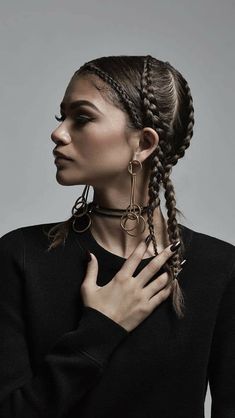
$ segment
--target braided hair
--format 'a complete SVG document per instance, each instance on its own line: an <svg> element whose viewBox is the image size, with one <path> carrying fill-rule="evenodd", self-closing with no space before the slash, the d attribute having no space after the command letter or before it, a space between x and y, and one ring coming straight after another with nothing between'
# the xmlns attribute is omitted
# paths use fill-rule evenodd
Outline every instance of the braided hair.
<svg viewBox="0 0 235 418"><path fill-rule="evenodd" d="M102 91L105 90L105 97L118 107L126 112L128 116L127 126L131 129L142 129L146 127L151 127L158 133L159 139L158 145L148 158L150 166L150 178L148 188L149 200L148 204L147 217L148 226L155 254L158 255L153 219L154 209L159 206L160 202L159 196L161 187L165 190L164 194L167 213L167 230L170 242L181 241L181 245L164 265L169 274L172 287L172 298L173 306L178 317L183 317L184 299L177 277L182 269L181 263L184 258L185 248L182 235L177 220L177 214L183 214L176 206L174 186L170 178L173 166L177 164L178 160L183 157L193 135L194 115L193 101L188 83L179 71L174 68L170 63L159 60L148 54L147 56L111 56L98 58L85 63L74 74L71 81L75 78L89 74L94 74L105 82L103 88L93 82L96 88ZM56 225L47 233L48 237L54 239L48 249L50 250L66 240L73 216L66 220Z"/></svg>

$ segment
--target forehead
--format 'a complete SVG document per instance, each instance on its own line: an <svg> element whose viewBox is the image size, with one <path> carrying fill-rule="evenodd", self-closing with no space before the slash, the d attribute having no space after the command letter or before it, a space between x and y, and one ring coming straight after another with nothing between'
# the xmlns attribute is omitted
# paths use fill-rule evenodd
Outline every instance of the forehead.
<svg viewBox="0 0 235 418"><path fill-rule="evenodd" d="M82 75L78 77L72 77L67 87L63 98L63 102L68 103L78 100L88 100L95 104L99 108L105 110L106 107L112 106L112 104L108 102L104 95L104 92L107 88L103 82L97 77L89 75ZM105 89L103 92L99 91L99 88ZM97 90L96 84L98 88Z"/></svg>

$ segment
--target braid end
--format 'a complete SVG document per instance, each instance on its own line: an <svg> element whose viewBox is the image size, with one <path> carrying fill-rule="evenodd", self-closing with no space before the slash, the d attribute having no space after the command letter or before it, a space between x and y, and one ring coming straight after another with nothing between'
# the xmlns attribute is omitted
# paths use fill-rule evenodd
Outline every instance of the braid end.
<svg viewBox="0 0 235 418"><path fill-rule="evenodd" d="M173 306L178 318L183 318L184 316L184 307L185 309L184 298L183 293L179 285L179 283L177 279L174 279L172 283L173 288L172 292L172 296Z"/></svg>

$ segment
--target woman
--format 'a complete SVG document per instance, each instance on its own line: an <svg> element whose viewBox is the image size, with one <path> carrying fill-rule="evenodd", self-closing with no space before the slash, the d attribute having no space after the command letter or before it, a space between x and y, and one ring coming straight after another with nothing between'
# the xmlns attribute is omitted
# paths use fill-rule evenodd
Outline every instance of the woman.
<svg viewBox="0 0 235 418"><path fill-rule="evenodd" d="M193 134L194 116L193 102L188 84L181 74L170 63L148 56L114 56L98 58L84 64L71 78L61 104L61 117L55 116L60 123L52 133L58 183L67 186L85 184L83 192L72 207L72 216L64 222L23 227L10 231L0 238L0 252L3 269L0 288L1 328L2 336L0 382L0 417L61 417L98 418L115 417L203 418L206 389L209 381L212 398L212 418L230 418L235 415L235 248L232 244L193 230L178 222L174 189L170 176L173 167L184 154ZM160 205L160 191L164 191L168 220L164 218ZM94 188L94 199L88 203L89 186ZM53 240L48 247L48 238Z"/></svg>

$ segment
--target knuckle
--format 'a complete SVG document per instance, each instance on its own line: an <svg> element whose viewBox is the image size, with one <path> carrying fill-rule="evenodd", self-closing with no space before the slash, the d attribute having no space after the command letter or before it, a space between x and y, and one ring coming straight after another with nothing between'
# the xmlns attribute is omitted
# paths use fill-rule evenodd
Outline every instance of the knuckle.
<svg viewBox="0 0 235 418"><path fill-rule="evenodd" d="M166 286L166 288L164 289L166 296L167 297L168 297L172 290L172 284L168 284L170 285Z"/></svg>
<svg viewBox="0 0 235 418"><path fill-rule="evenodd" d="M161 252L153 259L151 263L149 263L150 269L152 265L153 266L152 268L154 269L159 268L168 260L169 256L173 254L169 249L166 248Z"/></svg>
<svg viewBox="0 0 235 418"><path fill-rule="evenodd" d="M132 292L133 300L134 300L136 304L140 304L140 305L145 302L143 294L139 288L135 288Z"/></svg>
<svg viewBox="0 0 235 418"><path fill-rule="evenodd" d="M162 289L162 291L158 293L158 299L159 303L160 303L165 300L165 293Z"/></svg>
<svg viewBox="0 0 235 418"><path fill-rule="evenodd" d="M126 276L121 272L121 269L113 278L113 279L121 282L125 280L126 280Z"/></svg>
<svg viewBox="0 0 235 418"><path fill-rule="evenodd" d="M80 288L80 292L82 295L86 295L88 293L88 289L85 285L81 285Z"/></svg>
<svg viewBox="0 0 235 418"><path fill-rule="evenodd" d="M160 254L160 258L161 256L163 260L167 260L172 254L174 254L170 249L170 247L165 247L167 248L164 248Z"/></svg>
<svg viewBox="0 0 235 418"><path fill-rule="evenodd" d="M80 287L80 289L86 289L87 287L87 285L85 281L83 281Z"/></svg>
<svg viewBox="0 0 235 418"><path fill-rule="evenodd" d="M150 274L151 273L155 273L157 269L161 268L160 267L159 262L159 258L158 260L157 256L149 263L148 263L146 267Z"/></svg>
<svg viewBox="0 0 235 418"><path fill-rule="evenodd" d="M175 253L171 251L169 247L168 247L164 249L163 252L163 256L164 260L167 260L170 256L174 254Z"/></svg>
<svg viewBox="0 0 235 418"><path fill-rule="evenodd" d="M139 312L144 315L148 314L148 306L146 304L142 303L139 307Z"/></svg>
<svg viewBox="0 0 235 418"><path fill-rule="evenodd" d="M165 288L161 290L163 291L159 292L159 296L160 300L161 301L165 300L169 295L171 291L171 287L169 286L168 286Z"/></svg>
<svg viewBox="0 0 235 418"><path fill-rule="evenodd" d="M158 278L158 283L161 285L165 285L168 281L168 275L166 272L164 273L160 276Z"/></svg>
<svg viewBox="0 0 235 418"><path fill-rule="evenodd" d="M137 247L137 249L133 252L131 256L133 263L140 262L142 259L142 254L141 249Z"/></svg>
<svg viewBox="0 0 235 418"><path fill-rule="evenodd" d="M161 253L160 251L159 258L161 261L161 263L164 263L170 256L174 254L170 249L171 248L167 247L163 249Z"/></svg>

